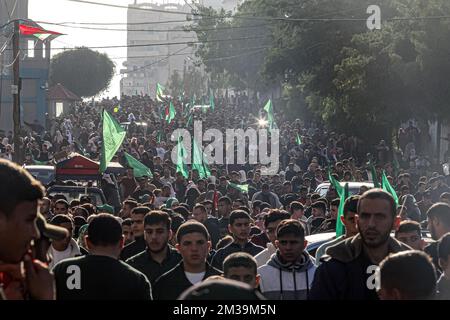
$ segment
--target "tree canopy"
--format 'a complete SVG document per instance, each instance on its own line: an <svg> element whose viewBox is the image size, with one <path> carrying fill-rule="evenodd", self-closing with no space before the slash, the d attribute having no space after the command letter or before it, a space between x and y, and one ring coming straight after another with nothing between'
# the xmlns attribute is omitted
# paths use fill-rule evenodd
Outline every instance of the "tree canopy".
<svg viewBox="0 0 450 320"><path fill-rule="evenodd" d="M366 10L374 2L369 0L308 0L299 2L294 0L247 0L239 7L235 17L226 17L223 13L204 8L198 9L204 14L218 18L200 18L194 28L200 40L250 38L245 40L217 42L206 42L198 48L197 54L205 63L213 78L226 73L255 90L264 90L262 84L276 82L281 84L286 110L295 113L301 117L311 114L324 120L330 128L350 132L359 136L390 138L392 130L402 122L414 116L423 120L440 118L449 119L448 107L450 96L448 85L450 44L447 40L450 35L450 20L437 17L450 16L450 2L446 0L381 0L376 4L381 8L382 30L368 30L366 20L370 15ZM221 55L239 58L214 61L212 57ZM257 46L262 47L260 52L244 55ZM253 17L269 17L269 19L250 19Z"/></svg>
<svg viewBox="0 0 450 320"><path fill-rule="evenodd" d="M50 68L50 81L51 85L60 83L73 92L81 97L92 97L102 92L108 88L115 71L115 65L106 54L103 54L84 47L81 47L76 49L59 53L52 58Z"/></svg>

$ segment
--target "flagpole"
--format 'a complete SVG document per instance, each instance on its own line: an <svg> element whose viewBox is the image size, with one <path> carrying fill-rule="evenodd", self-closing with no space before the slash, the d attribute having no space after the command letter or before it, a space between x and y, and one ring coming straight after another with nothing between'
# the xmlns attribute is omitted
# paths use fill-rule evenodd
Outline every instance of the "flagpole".
<svg viewBox="0 0 450 320"><path fill-rule="evenodd" d="M19 54L20 32L19 27L20 23L19 20L15 20L14 23L13 46L13 85L11 86L13 97L13 112L14 134L13 143L14 141L14 151L13 158L16 163L22 164L22 160L20 144L20 93L21 89L20 76L20 61Z"/></svg>

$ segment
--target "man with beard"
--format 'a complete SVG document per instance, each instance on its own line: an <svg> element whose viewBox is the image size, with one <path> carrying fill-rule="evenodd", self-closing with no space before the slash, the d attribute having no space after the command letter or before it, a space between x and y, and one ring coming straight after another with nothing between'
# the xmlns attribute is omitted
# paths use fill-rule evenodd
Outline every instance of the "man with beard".
<svg viewBox="0 0 450 320"><path fill-rule="evenodd" d="M444 235L450 231L450 205L442 202L438 202L431 207L427 212L428 220L428 228L430 232L433 239L437 241ZM438 242L434 242L423 249L427 254L432 257L435 266L437 271L441 272L442 270L439 264L438 249Z"/></svg>
<svg viewBox="0 0 450 320"><path fill-rule="evenodd" d="M396 205L392 195L380 189L373 189L364 193L358 202L357 211L357 218L358 234L341 242L327 249L326 254L322 259L322 263L317 269L309 297L313 300L374 300L378 299L375 282L375 271L379 263L390 254L410 249L409 247L391 237L390 234L396 222Z"/></svg>
<svg viewBox="0 0 450 320"><path fill-rule="evenodd" d="M168 244L173 235L171 229L171 219L168 213L154 210L147 214L144 218L144 238L147 246L146 250L130 258L126 262L131 266L145 274L152 285L153 285L158 277L175 267L181 260L181 256L173 247Z"/></svg>

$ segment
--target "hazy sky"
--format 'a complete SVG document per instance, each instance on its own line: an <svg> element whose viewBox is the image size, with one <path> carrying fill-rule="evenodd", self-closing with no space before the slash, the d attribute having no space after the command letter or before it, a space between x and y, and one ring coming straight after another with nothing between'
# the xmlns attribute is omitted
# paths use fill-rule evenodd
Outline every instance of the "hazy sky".
<svg viewBox="0 0 450 320"><path fill-rule="evenodd" d="M71 2L66 0L29 0L29 18L36 21L57 22L95 22L99 23L104 22L114 22L127 23L127 9L116 8ZM126 45L126 32L118 31L102 31L71 28L51 25L41 24L45 28L67 34L56 39L52 43L52 47L57 48L79 46L96 46L119 45ZM122 63L127 59L113 59L116 57L126 57L127 52L125 48L115 48L113 49L95 49L101 52L107 53L116 65L116 75L113 79L110 87L104 96L119 96L120 92L120 77L119 72L122 67ZM95 0L95 2L100 2L114 4L126 5L135 2L132 0ZM117 26L104 26L107 28L113 28L126 29L125 25ZM62 50L51 50L53 55ZM152 0L137 2L151 2ZM153 2L162 2L153 0ZM179 2L176 0L172 2Z"/></svg>

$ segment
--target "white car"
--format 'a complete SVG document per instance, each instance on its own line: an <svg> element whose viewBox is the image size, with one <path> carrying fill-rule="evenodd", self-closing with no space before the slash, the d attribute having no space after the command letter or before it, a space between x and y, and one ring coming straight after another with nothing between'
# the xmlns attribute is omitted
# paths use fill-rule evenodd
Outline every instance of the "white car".
<svg viewBox="0 0 450 320"><path fill-rule="evenodd" d="M358 194L361 186L365 186L370 189L370 188L374 188L374 184L372 182L340 182L340 186L344 187L346 183L348 183L349 187L349 194L352 195ZM320 184L316 187L315 192L316 193L320 194L321 197L325 197L327 193L330 188L330 182L325 182Z"/></svg>
<svg viewBox="0 0 450 320"><path fill-rule="evenodd" d="M315 254L317 250L321 245L334 239L335 239L336 233L334 232L328 232L324 233L320 233L311 235L305 237L305 239L308 243L306 249L310 255L315 256Z"/></svg>

